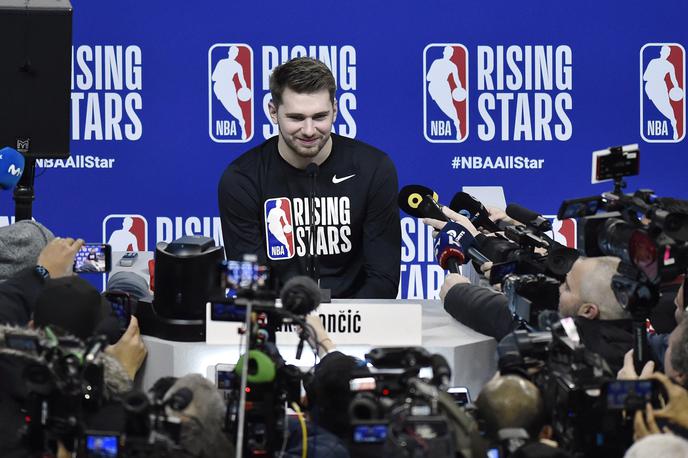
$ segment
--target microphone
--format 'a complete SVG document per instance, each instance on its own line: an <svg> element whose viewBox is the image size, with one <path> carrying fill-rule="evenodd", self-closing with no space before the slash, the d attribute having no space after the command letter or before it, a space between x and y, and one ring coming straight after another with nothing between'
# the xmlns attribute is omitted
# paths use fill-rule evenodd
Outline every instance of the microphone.
<svg viewBox="0 0 688 458"><path fill-rule="evenodd" d="M469 194L464 192L457 192L454 196L449 206L449 208L456 212L468 217L476 226L480 226L491 232L497 232L504 229L500 227L499 222L496 223L489 218L489 212L481 202Z"/></svg>
<svg viewBox="0 0 688 458"><path fill-rule="evenodd" d="M467 229L455 222L449 221L439 233L434 243L435 255L439 265L453 273L459 273L459 266L468 262L468 258L474 260L477 264L481 265L489 260L473 246L477 243L474 238Z"/></svg>
<svg viewBox="0 0 688 458"><path fill-rule="evenodd" d="M321 299L320 289L315 281L309 277L305 276L295 276L288 280L282 289L280 296L282 303L282 307L287 311L295 315L304 316L309 314L319 306Z"/></svg>
<svg viewBox="0 0 688 458"><path fill-rule="evenodd" d="M20 179L24 170L25 161L24 156L14 149L9 147L0 148L0 189L7 190L14 188Z"/></svg>
<svg viewBox="0 0 688 458"><path fill-rule="evenodd" d="M317 179L319 168L318 164L312 162L307 165L305 171L311 182L311 187L309 195L310 229L308 240L308 244L309 248L307 256L308 263L307 268L308 275L314 280L319 281L319 266L316 243L317 245L316 228L314 215L315 209L315 200L317 192Z"/></svg>
<svg viewBox="0 0 688 458"><path fill-rule="evenodd" d="M282 307L287 311L294 315L304 316L309 314L318 307L321 301L321 295L320 290L317 284L312 278L305 276L296 276L288 280L285 284L281 292L280 296L282 303ZM306 338L305 328L302 326L299 335L299 344L298 344L295 357L298 361L301 356Z"/></svg>
<svg viewBox="0 0 688 458"><path fill-rule="evenodd" d="M399 207L408 214L417 218L431 218L447 222L448 218L442 213L441 206L437 203L438 195L431 189L421 185L406 185L399 191L398 200Z"/></svg>
<svg viewBox="0 0 688 458"><path fill-rule="evenodd" d="M507 206L506 211L507 215L516 220L541 232L544 232L552 230L552 223L548 220L540 215L540 214L519 205L512 203Z"/></svg>
<svg viewBox="0 0 688 458"><path fill-rule="evenodd" d="M434 354L430 356L430 360L433 374L432 379L441 389L448 386L450 382L451 374L451 369L445 357L439 354Z"/></svg>

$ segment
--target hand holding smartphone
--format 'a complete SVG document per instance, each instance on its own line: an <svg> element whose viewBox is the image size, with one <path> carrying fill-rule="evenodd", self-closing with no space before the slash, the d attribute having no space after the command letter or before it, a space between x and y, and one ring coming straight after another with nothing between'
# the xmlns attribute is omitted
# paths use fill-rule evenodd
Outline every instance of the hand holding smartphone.
<svg viewBox="0 0 688 458"><path fill-rule="evenodd" d="M102 273L111 271L111 246L107 244L97 243L85 243L76 254L74 262L73 271L77 273Z"/></svg>

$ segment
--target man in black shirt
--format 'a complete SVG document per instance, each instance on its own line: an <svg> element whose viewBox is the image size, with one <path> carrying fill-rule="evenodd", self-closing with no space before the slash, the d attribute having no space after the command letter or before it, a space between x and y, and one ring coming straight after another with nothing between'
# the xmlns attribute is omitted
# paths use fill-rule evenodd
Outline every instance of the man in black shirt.
<svg viewBox="0 0 688 458"><path fill-rule="evenodd" d="M401 237L397 201L398 182L394 164L384 152L358 141L332 134L332 126L337 115L334 78L326 65L312 58L295 58L275 68L270 78L271 101L269 107L271 120L279 126L279 134L239 157L228 166L219 182L218 197L227 259L240 259L243 254L256 254L260 264L267 264L282 283L293 276L306 274L320 280L320 287L330 289L333 297L394 298L397 294L399 278Z"/></svg>

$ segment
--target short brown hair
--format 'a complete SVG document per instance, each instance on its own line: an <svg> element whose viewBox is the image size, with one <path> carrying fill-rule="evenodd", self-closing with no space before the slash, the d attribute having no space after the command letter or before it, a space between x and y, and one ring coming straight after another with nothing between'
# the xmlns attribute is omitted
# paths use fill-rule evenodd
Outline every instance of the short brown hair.
<svg viewBox="0 0 688 458"><path fill-rule="evenodd" d="M269 85L273 103L278 106L282 103L282 95L285 88L288 88L298 93L314 93L324 89L328 90L331 100L335 99L336 85L334 77L328 67L322 62L316 59L309 57L299 57L290 60L276 67L271 74Z"/></svg>

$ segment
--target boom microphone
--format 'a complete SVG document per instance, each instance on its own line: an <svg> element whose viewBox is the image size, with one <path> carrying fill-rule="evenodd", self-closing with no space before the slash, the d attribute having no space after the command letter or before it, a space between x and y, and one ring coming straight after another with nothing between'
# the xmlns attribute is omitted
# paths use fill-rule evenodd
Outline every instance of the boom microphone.
<svg viewBox="0 0 688 458"><path fill-rule="evenodd" d="M288 280L282 289L280 296L282 303L282 307L287 311L295 315L303 316L307 315L317 308L321 301L320 289L317 284L312 278L305 276L295 276Z"/></svg>
<svg viewBox="0 0 688 458"><path fill-rule="evenodd" d="M438 197L436 193L431 189L421 185L406 185L399 192L398 201L399 207L408 214L417 218L431 218L443 221L448 221L448 218L442 213L441 206L437 203Z"/></svg>
<svg viewBox="0 0 688 458"><path fill-rule="evenodd" d="M454 196L449 206L449 208L458 213L463 214L477 226L479 226L491 232L495 232L503 230L498 223L493 222L489 217L489 212L481 202L469 194L464 192L457 192Z"/></svg>
<svg viewBox="0 0 688 458"><path fill-rule="evenodd" d="M14 188L14 187L20 179L24 170L25 160L22 154L10 147L5 147L0 150L0 189L7 190Z"/></svg>
<svg viewBox="0 0 688 458"><path fill-rule="evenodd" d="M539 231L544 232L552 230L552 223L541 215L533 211L514 203L507 205L506 211L507 215L516 220Z"/></svg>

